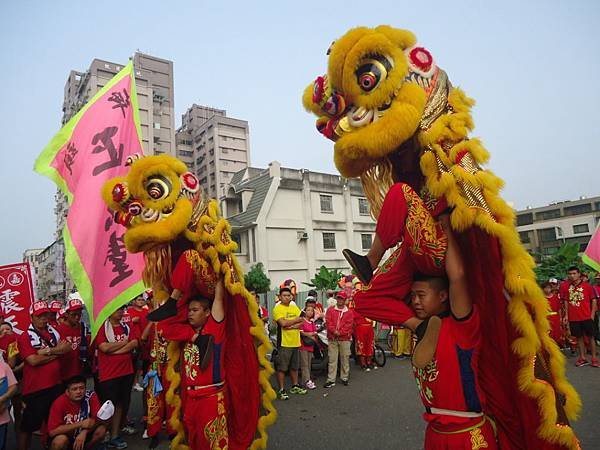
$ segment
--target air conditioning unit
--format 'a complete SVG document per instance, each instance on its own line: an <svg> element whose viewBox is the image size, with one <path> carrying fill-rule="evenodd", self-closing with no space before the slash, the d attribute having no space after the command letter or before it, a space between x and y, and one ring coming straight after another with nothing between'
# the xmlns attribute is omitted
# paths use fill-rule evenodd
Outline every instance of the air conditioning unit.
<svg viewBox="0 0 600 450"><path fill-rule="evenodd" d="M308 239L308 233L305 231L297 231L297 239L301 240L305 240Z"/></svg>

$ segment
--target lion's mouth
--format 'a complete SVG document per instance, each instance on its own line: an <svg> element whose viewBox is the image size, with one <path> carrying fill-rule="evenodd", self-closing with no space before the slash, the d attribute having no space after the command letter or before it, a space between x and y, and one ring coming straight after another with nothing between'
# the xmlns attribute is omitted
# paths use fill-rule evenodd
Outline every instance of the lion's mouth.
<svg viewBox="0 0 600 450"><path fill-rule="evenodd" d="M323 118L319 118L316 125L319 132L329 139L335 141L345 134L350 133L376 122L384 116L386 112L391 106L396 97L395 91L390 97L389 100L382 105L371 109L351 105L340 115L329 119Z"/></svg>

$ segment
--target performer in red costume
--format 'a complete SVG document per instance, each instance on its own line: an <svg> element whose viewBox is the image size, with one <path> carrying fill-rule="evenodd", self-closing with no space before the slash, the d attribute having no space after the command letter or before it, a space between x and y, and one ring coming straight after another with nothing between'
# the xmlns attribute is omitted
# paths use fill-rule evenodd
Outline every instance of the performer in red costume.
<svg viewBox="0 0 600 450"><path fill-rule="evenodd" d="M548 319L550 326L550 335L556 342L560 348L564 348L565 344L565 336L564 336L561 324L561 302L557 293L553 292L553 288L551 282L545 282L541 286L548 301L550 309Z"/></svg>
<svg viewBox="0 0 600 450"><path fill-rule="evenodd" d="M225 384L226 377L224 364L225 324L224 286L222 281L218 281L215 291L214 300L203 297L193 297L188 303L188 323L187 327L194 341L196 336L210 336L213 343L211 355L205 367L202 366L202 361L197 346L190 342L186 344L183 351L182 368L183 388L185 392L185 397L183 419L186 429L188 442L192 450L208 450L228 447L227 402Z"/></svg>
<svg viewBox="0 0 600 450"><path fill-rule="evenodd" d="M428 344L436 339L439 328L439 321L435 316L426 320L418 319L405 302L410 291L414 273L418 272L434 276L441 276L444 272L444 256L448 242L443 231L422 200L408 184L396 183L391 187L386 196L377 222L376 233L371 249L365 257L346 249L342 252L357 275L366 285L363 289L355 294L354 299L356 312L373 320L397 326L402 324L418 334L419 343L415 350L416 360L425 361L433 350ZM372 268L377 267L385 252L401 243L385 263L374 273ZM444 205L436 202L434 212L438 215ZM426 350L425 354L419 356L421 349Z"/></svg>
<svg viewBox="0 0 600 450"><path fill-rule="evenodd" d="M413 367L414 373L421 398L426 410L424 418L428 423L425 440L425 450L465 449L484 448L492 450L497 448L493 423L484 413L484 402L478 380L478 361L481 342L480 320L478 309L472 303L462 259L451 231L446 215L442 220L447 239L447 251L445 263L448 279L417 274L412 285L412 306L418 318L423 319L434 316L443 317L439 336L433 360L423 368Z"/></svg>
<svg viewBox="0 0 600 450"><path fill-rule="evenodd" d="M171 427L170 418L173 413L173 407L166 402L166 393L169 389L170 383L166 376L167 366L167 342L157 330L157 324L152 323L147 326L142 336L142 340L147 340L147 355L144 356L148 362L148 369L144 375L145 396L147 407L146 431L148 436L151 440L149 448L157 448L159 441L159 434L162 429L163 422L166 422L166 431L168 436L173 436L176 431Z"/></svg>

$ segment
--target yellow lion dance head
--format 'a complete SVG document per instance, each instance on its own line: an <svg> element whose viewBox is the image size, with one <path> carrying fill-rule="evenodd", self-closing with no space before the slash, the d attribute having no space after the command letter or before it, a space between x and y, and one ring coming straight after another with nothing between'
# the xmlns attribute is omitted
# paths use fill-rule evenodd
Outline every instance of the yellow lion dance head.
<svg viewBox="0 0 600 450"><path fill-rule="evenodd" d="M344 177L358 177L379 161L396 150L413 136L421 128L426 128L446 110L448 94L450 87L446 74L435 63L429 51L416 45L416 38L411 32L386 26L372 28L359 27L351 30L330 46L327 75L318 77L304 92L303 101L305 108L318 116L317 129L328 138L335 141L335 164Z"/></svg>
<svg viewBox="0 0 600 450"><path fill-rule="evenodd" d="M147 251L173 241L180 235L193 228L195 220L207 204L197 177L189 171L184 163L174 157L166 155L143 157L131 157L127 164L132 167L126 177L113 178L104 185L102 195L109 208L115 212L115 221L128 228L123 238L129 252Z"/></svg>

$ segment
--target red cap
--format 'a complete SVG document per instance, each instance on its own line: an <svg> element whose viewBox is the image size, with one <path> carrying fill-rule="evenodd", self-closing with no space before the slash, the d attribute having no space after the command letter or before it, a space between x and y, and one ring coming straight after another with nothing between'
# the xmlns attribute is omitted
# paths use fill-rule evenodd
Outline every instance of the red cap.
<svg viewBox="0 0 600 450"><path fill-rule="evenodd" d="M83 305L81 301L78 299L74 298L69 300L66 306L66 312L81 310L83 309Z"/></svg>
<svg viewBox="0 0 600 450"><path fill-rule="evenodd" d="M63 307L63 303L60 301L54 300L49 304L49 308L51 312L59 312L62 307Z"/></svg>
<svg viewBox="0 0 600 450"><path fill-rule="evenodd" d="M38 316L45 313L50 312L52 312L47 302L43 301L37 301L30 305L30 314L34 316Z"/></svg>
<svg viewBox="0 0 600 450"><path fill-rule="evenodd" d="M344 291L339 291L335 293L335 297L336 299L339 298L345 300L348 298L347 293Z"/></svg>

